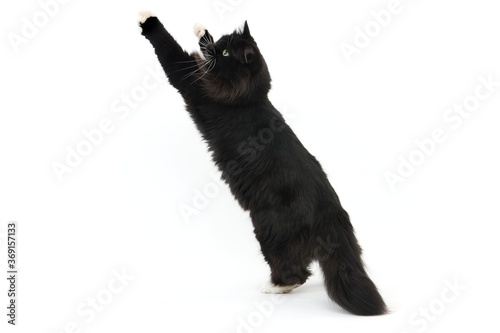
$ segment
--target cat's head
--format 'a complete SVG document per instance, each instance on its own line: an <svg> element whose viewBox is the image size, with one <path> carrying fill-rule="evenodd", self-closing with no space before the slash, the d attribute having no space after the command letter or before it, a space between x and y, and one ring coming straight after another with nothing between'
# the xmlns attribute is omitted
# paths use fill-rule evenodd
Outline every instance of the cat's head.
<svg viewBox="0 0 500 333"><path fill-rule="evenodd" d="M246 21L243 29L223 36L215 43L209 32L202 28L198 28L197 34L200 39L200 45L203 57L198 59L198 64L200 68L200 80L202 88L209 97L219 102L228 104L252 102L266 96L271 86L271 80L267 66L254 39L251 35Z"/></svg>

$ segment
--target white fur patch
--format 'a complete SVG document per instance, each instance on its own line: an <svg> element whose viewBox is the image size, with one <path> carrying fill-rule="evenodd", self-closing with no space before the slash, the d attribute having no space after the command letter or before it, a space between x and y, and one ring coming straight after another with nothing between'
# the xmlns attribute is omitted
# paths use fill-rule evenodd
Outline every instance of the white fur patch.
<svg viewBox="0 0 500 333"><path fill-rule="evenodd" d="M262 286L261 291L262 293L275 294L283 294L288 293L299 286L301 286L299 284L288 286L277 286L270 282L269 282Z"/></svg>
<svg viewBox="0 0 500 333"><path fill-rule="evenodd" d="M199 23L194 26L194 32L197 38L201 38L205 35L206 31L205 27Z"/></svg>
<svg viewBox="0 0 500 333"><path fill-rule="evenodd" d="M138 21L139 25L145 23L147 19L151 17L155 17L155 16L152 12L148 11L140 11L138 17Z"/></svg>

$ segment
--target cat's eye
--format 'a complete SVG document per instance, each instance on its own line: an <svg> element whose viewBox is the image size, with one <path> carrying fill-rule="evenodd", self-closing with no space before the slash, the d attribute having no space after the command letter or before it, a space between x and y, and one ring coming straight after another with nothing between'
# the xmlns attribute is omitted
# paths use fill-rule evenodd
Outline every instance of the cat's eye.
<svg viewBox="0 0 500 333"><path fill-rule="evenodd" d="M226 49L224 49L222 53L222 55L226 57L229 56L229 51Z"/></svg>

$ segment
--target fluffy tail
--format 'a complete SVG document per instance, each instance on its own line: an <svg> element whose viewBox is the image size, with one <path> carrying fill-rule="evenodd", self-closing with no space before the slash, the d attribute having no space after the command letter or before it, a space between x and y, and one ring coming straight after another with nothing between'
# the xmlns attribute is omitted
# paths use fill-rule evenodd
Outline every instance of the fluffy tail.
<svg viewBox="0 0 500 333"><path fill-rule="evenodd" d="M387 308L375 285L368 276L364 269L364 265L361 259L361 249L356 239L352 225L346 212L342 210L331 214L328 219L323 220L319 234L319 238L326 237L329 239L327 244L331 244L331 239L334 240L333 246L330 246L326 254L318 258L319 262L324 274L325 284L329 297L347 311L357 315L380 315L387 312ZM323 244L327 243L323 240Z"/></svg>

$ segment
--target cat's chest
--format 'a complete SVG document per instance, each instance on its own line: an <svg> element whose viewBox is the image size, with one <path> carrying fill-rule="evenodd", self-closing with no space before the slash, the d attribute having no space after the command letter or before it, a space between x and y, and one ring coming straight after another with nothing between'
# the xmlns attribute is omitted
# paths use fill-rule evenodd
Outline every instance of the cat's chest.
<svg viewBox="0 0 500 333"><path fill-rule="evenodd" d="M266 115L258 110L250 110L246 108L241 109L235 108L234 109L224 110L219 110L209 113L205 120L205 124L202 128L203 133L209 141L215 144L220 143L232 144L237 145L247 138L257 136L266 126Z"/></svg>

